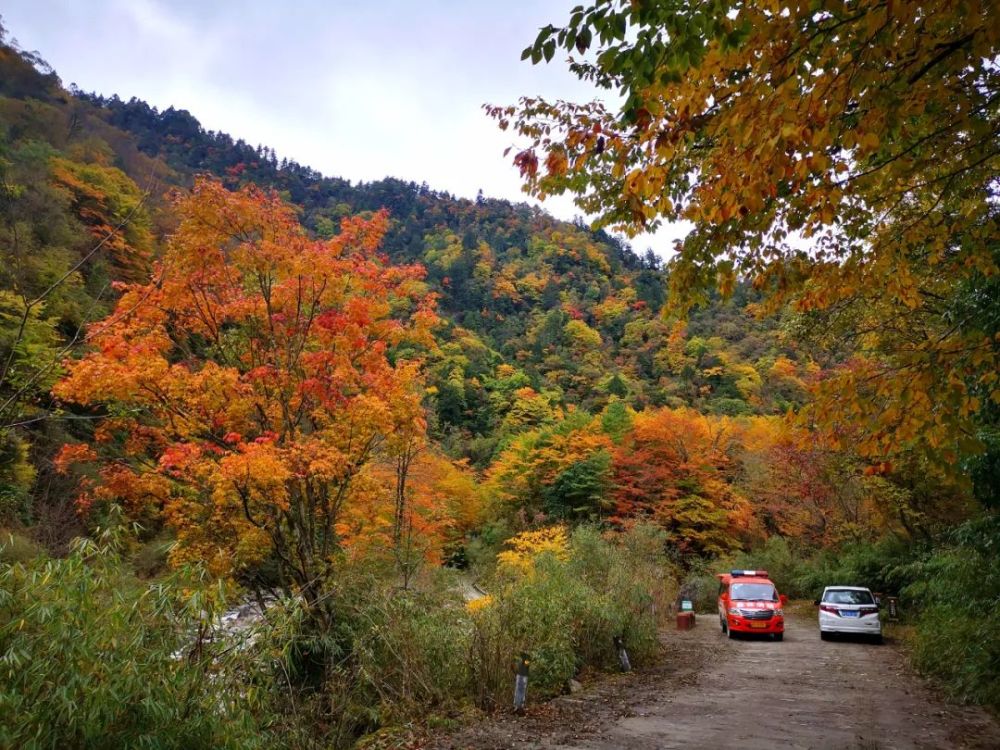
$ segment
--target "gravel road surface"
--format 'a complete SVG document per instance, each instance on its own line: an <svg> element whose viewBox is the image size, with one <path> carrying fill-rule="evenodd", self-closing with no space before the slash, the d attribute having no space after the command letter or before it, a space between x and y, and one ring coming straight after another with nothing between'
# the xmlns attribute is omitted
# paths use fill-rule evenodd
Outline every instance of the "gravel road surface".
<svg viewBox="0 0 1000 750"><path fill-rule="evenodd" d="M547 748L665 750L669 748L763 750L799 748L850 750L879 750L921 748L1000 748L1000 723L984 710L948 704L906 666L904 657L891 642L881 646L859 641L821 641L814 619L801 616L788 617L784 642L753 638L730 640L721 634L715 616L700 616L695 630L664 632L665 659L651 670L599 680L581 692L531 707L526 717L500 716L420 745L442 749Z"/></svg>

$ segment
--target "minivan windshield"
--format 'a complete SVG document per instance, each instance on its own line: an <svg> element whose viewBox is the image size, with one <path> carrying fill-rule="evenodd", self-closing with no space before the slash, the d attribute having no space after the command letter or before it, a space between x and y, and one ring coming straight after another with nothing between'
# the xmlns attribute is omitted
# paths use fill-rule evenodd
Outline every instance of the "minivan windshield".
<svg viewBox="0 0 1000 750"><path fill-rule="evenodd" d="M730 600L778 601L778 595L773 585L768 583L732 583L730 591Z"/></svg>
<svg viewBox="0 0 1000 750"><path fill-rule="evenodd" d="M855 590L833 589L826 592L823 599L825 603L860 605L862 604L867 605L874 604L874 600L870 591L860 590Z"/></svg>

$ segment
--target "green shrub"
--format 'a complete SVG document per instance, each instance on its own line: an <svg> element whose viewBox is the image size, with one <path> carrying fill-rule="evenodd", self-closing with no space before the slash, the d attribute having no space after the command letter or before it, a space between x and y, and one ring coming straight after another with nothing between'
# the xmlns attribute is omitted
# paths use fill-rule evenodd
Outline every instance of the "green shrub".
<svg viewBox="0 0 1000 750"><path fill-rule="evenodd" d="M609 541L587 526L573 533L564 559L541 554L529 576L501 574L488 586L493 593L485 607L466 606L458 573L446 570L427 570L414 590L400 590L396 576L373 560L339 561L336 597L337 624L333 632L314 634L299 603L287 602L270 613L267 627L253 643L253 660L264 672L269 662L277 667L263 683L269 686L268 714L286 746L296 748L345 748L367 733L391 734L391 728L434 714L447 714L472 702L490 711L510 704L517 655L528 652L531 660L531 699L557 694L580 669L618 669L613 638L623 636L633 662L639 665L656 650L656 602L672 596L673 582L664 572L662 533L644 527Z"/></svg>
<svg viewBox="0 0 1000 750"><path fill-rule="evenodd" d="M825 586L838 584L866 586L876 592L894 595L899 595L911 579L908 569L911 562L926 551L926 547L892 537L888 537L876 543L860 542L846 545L836 550L826 550L801 563L797 574L790 583L791 595L809 599L818 598Z"/></svg>
<svg viewBox="0 0 1000 750"><path fill-rule="evenodd" d="M506 705L511 699L513 669L521 652L530 656L530 689L535 696L549 696L562 690L568 680L584 668L617 669L614 637L622 637L634 664L640 664L656 652L657 602L663 612L675 589L664 562L662 533L642 526L609 542L593 527L583 526L573 531L565 560L547 552L537 557L530 575L500 574L492 585L492 602L475 610L471 643L471 674L476 704L489 711Z"/></svg>
<svg viewBox="0 0 1000 750"><path fill-rule="evenodd" d="M287 748L337 748L351 746L359 737L385 727L416 720L435 710L450 711L468 700L470 619L453 570L433 570L422 576L416 589L404 590L377 560L339 562L337 600L338 620L333 632L314 634L300 602L283 602L269 612L267 626L254 641L255 662L264 670L269 663L276 667L265 682L271 688L269 714L278 717L275 731Z"/></svg>
<svg viewBox="0 0 1000 750"><path fill-rule="evenodd" d="M685 577L680 588L679 598L691 601L695 612L700 613L715 613L717 609L717 599L719 588L719 582L716 576L716 572L724 572L723 566L717 562L698 560L692 566Z"/></svg>
<svg viewBox="0 0 1000 750"><path fill-rule="evenodd" d="M597 595L608 626L601 633L595 622L593 632L583 623L578 641L596 643L587 653L586 663L598 666L618 662L607 646L609 637L622 636L629 654L640 663L653 655L657 647L656 629L661 617L665 617L677 593L676 572L667 562L664 551L667 536L658 526L640 524L608 541L592 526L581 526L574 531L570 541L569 569Z"/></svg>
<svg viewBox="0 0 1000 750"><path fill-rule="evenodd" d="M35 748L250 748L266 746L266 737L249 708L254 691L248 686L230 682L231 676L211 643L202 640L218 599L177 579L153 586L142 586L123 571L121 561L109 547L80 541L67 558L0 566L0 747Z"/></svg>
<svg viewBox="0 0 1000 750"><path fill-rule="evenodd" d="M350 642L350 654L335 671L334 681L350 680L355 702L364 707L362 720L373 719L373 725L419 716L431 708L454 706L463 700L468 682L468 664L469 616L457 586L451 584L452 577L442 570L442 580L427 583L417 591L401 591L385 584L357 587L344 602L342 628L345 639Z"/></svg>
<svg viewBox="0 0 1000 750"><path fill-rule="evenodd" d="M19 533L0 529L0 564L26 563L45 555L45 548Z"/></svg>
<svg viewBox="0 0 1000 750"><path fill-rule="evenodd" d="M494 568L497 553L501 550L504 542L514 533L507 519L500 518L485 524L480 528L477 534L470 538L466 545L465 554L469 568L477 577L481 577Z"/></svg>
<svg viewBox="0 0 1000 750"><path fill-rule="evenodd" d="M644 526L610 540L591 527L575 530L564 556L540 555L528 576L501 575L495 582L493 603L475 613L465 602L456 571L426 570L415 589L400 590L396 576L377 561L339 561L336 596L337 625L329 632L316 632L300 600L274 602L263 622L239 634L219 634L222 594L178 574L151 585L134 577L111 546L80 541L66 560L37 559L0 567L0 747L55 747L250 748L276 745L304 749L348 747L364 734L459 709L471 701L490 709L510 703L514 660L522 651L531 655L531 699L557 694L582 669L618 669L613 639L622 636L634 663L640 664L656 650L656 611L674 596L673 582L664 566L662 532ZM150 543L131 558L152 561L142 571L157 570L160 553Z"/></svg>
<svg viewBox="0 0 1000 750"><path fill-rule="evenodd" d="M728 572L733 569L765 569L780 592L791 597L802 596L802 590L799 581L803 571L804 563L788 541L780 537L771 537L763 546L750 552L740 552L709 560L695 560L689 563L690 567L681 587L682 598L692 601L695 611L713 615L717 610L717 600L719 589L719 581L715 574Z"/></svg>
<svg viewBox="0 0 1000 750"><path fill-rule="evenodd" d="M152 578L166 571L168 566L168 555L175 541L172 535L166 534L161 534L138 545L132 557L132 566L137 575L143 578Z"/></svg>
<svg viewBox="0 0 1000 750"><path fill-rule="evenodd" d="M713 610L718 584L716 579L713 587L708 585L709 575L714 581L714 573L738 569L765 569L780 592L792 598L816 599L825 586L838 584L866 586L877 592L898 595L910 580L906 567L925 549L890 536L876 543L860 542L818 551L804 547L782 537L775 536L768 539L761 547L695 566L686 582L703 581L702 590L707 592L703 604Z"/></svg>
<svg viewBox="0 0 1000 750"><path fill-rule="evenodd" d="M1000 517L994 515L964 524L949 534L944 544L923 559L910 565L906 572L912 580L902 592L904 606L916 610L913 644L913 661L919 669L938 678L952 697L1000 708L1000 555Z"/></svg>

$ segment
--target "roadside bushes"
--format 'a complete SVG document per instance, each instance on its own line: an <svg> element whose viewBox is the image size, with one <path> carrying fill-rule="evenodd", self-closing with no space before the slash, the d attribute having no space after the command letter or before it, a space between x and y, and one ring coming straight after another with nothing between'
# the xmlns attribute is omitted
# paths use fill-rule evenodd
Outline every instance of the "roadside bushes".
<svg viewBox="0 0 1000 750"><path fill-rule="evenodd" d="M488 602L471 604L473 624L471 662L476 704L489 711L510 701L512 667L517 654L526 653L531 660L531 691L536 695L550 695L561 691L568 680L585 668L614 669L617 661L612 639L621 635L634 663L640 663L655 654L657 613L664 613L676 589L665 565L662 532L644 525L612 538L605 538L595 527L581 526L569 535L560 527L524 534L511 540L508 551L500 555L496 574L489 587L493 593Z"/></svg>
<svg viewBox="0 0 1000 750"><path fill-rule="evenodd" d="M316 632L299 600L285 600L271 604L248 649L249 660L264 689L273 735L281 737L283 748L331 749L351 746L359 737L379 729L436 712L448 713L467 700L469 618L453 571L436 570L422 577L420 589L399 589L396 578L370 560L352 560L338 563L335 626L330 632Z"/></svg>
<svg viewBox="0 0 1000 750"><path fill-rule="evenodd" d="M917 611L913 641L913 660L918 669L937 677L952 697L1000 708L1000 561L1000 516L991 515L963 524L949 533L943 543L930 554L909 566L906 572L911 581L903 590L904 603Z"/></svg>
<svg viewBox="0 0 1000 750"><path fill-rule="evenodd" d="M647 660L657 650L656 617L676 591L671 572L664 564L662 532L642 525L624 534L604 536L595 527L581 527L570 533L562 525L516 535L505 544L494 571L483 583L492 594L467 603L462 596L469 584L457 570L426 569L413 587L403 590L391 567L371 558L338 561L334 632L312 634L300 606L290 601L274 608L253 647L257 665L273 664L268 711L274 723L271 730L290 748L344 748L364 734L390 732L392 727L435 716L446 717L473 704L487 711L509 708L512 695L514 667L519 654L527 653L531 662L530 699L557 695L582 670L618 669L613 639L621 635L635 665Z"/></svg>
<svg viewBox="0 0 1000 750"><path fill-rule="evenodd" d="M738 569L765 569L780 591L792 598L813 599L819 596L825 586L835 583L866 586L884 594L900 595L912 578L912 571L908 568L920 555L926 553L927 547L888 537L876 543L858 542L835 549L814 550L801 547L782 537L774 536L758 549L694 564L685 580L684 589L694 600L698 611L715 611L718 585L715 573Z"/></svg>
<svg viewBox="0 0 1000 750"><path fill-rule="evenodd" d="M715 573L723 573L733 569L766 569L780 592L791 597L806 597L812 595L805 592L809 585L801 580L807 573L808 564L785 538L775 536L770 538L763 546L749 553L742 552L711 560L698 560L693 562L682 588L683 597L692 601L697 612L716 613L719 583Z"/></svg>
<svg viewBox="0 0 1000 750"><path fill-rule="evenodd" d="M466 603L468 584L458 570L425 569L414 587L403 589L391 566L377 559L337 559L334 628L319 633L299 600L272 601L261 621L235 629L220 627L225 592L187 571L150 582L137 579L117 551L128 545L79 541L67 558L0 564L0 747L177 748L344 748L366 734L417 721L451 716L474 704L490 711L510 706L514 663L522 651L531 658L531 700L553 695L584 670L618 669L613 639L622 636L634 664L641 664L657 651L656 620L676 592L670 570L664 565L662 532L643 526L609 536L590 526L570 532L559 526L510 539L493 575L484 583L493 595Z"/></svg>
<svg viewBox="0 0 1000 750"><path fill-rule="evenodd" d="M715 572L724 572L730 568L724 567L727 563L716 561L708 561L698 558L693 562L680 587L679 597L691 601L695 612L700 613L715 613L717 606L717 599L719 588L719 581L715 576Z"/></svg>
<svg viewBox="0 0 1000 750"><path fill-rule="evenodd" d="M787 582L790 596L812 599L817 598L826 586L836 584L865 586L876 592L892 595L900 595L913 576L908 567L914 560L927 553L929 546L891 536L874 543L859 542L845 545L837 550L824 550L805 560L800 560Z"/></svg>
<svg viewBox="0 0 1000 750"><path fill-rule="evenodd" d="M268 737L251 708L255 691L246 684L234 689L218 647L203 639L206 623L214 619L221 598L179 576L147 587L126 573L118 556L108 544L80 541L65 559L43 559L0 566L0 747L35 748L109 748L136 747L192 749L268 747Z"/></svg>

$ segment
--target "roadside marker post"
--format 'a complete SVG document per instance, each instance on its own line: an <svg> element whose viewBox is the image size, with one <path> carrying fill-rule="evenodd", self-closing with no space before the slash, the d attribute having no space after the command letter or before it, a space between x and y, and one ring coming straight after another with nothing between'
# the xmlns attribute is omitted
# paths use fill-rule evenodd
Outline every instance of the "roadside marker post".
<svg viewBox="0 0 1000 750"><path fill-rule="evenodd" d="M631 669L630 661L621 636L614 636L614 644L618 654L621 670L623 672L629 672Z"/></svg>
<svg viewBox="0 0 1000 750"><path fill-rule="evenodd" d="M525 711L526 695L528 681L530 660L527 653L521 652L520 659L516 670L514 700L514 710L517 715L524 715Z"/></svg>

